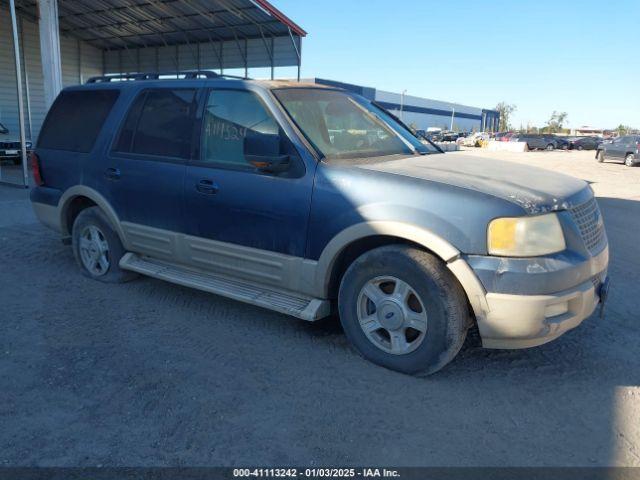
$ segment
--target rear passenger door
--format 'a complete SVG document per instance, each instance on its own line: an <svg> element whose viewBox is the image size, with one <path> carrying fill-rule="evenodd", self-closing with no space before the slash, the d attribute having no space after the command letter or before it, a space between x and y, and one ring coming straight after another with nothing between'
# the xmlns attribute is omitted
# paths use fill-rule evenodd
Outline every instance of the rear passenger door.
<svg viewBox="0 0 640 480"><path fill-rule="evenodd" d="M529 136L528 143L529 148L534 149L544 148L544 144L543 137L535 135L534 135L530 137Z"/></svg>
<svg viewBox="0 0 640 480"><path fill-rule="evenodd" d="M619 137L614 139L612 143L608 144L605 148L606 148L605 152L607 157L614 158L623 158L625 146L628 137Z"/></svg>
<svg viewBox="0 0 640 480"><path fill-rule="evenodd" d="M134 251L171 259L177 256L174 234L184 229L183 214L183 186L186 164L192 153L194 131L193 125L197 104L198 88L149 88L138 93L127 113L104 167L103 177L110 196L123 224L123 229Z"/></svg>

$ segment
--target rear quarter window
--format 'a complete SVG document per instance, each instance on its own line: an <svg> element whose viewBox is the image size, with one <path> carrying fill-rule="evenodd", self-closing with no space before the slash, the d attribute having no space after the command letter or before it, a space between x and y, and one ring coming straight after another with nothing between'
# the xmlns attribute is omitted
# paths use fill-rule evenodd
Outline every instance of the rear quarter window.
<svg viewBox="0 0 640 480"><path fill-rule="evenodd" d="M49 111L38 140L38 148L86 153L91 151L105 121L119 95L119 90L85 90L83 91L64 91L59 95Z"/></svg>

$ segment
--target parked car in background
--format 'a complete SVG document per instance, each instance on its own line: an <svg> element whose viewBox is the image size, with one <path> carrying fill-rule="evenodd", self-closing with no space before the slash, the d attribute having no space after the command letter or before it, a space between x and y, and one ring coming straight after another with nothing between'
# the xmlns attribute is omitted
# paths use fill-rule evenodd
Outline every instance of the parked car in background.
<svg viewBox="0 0 640 480"><path fill-rule="evenodd" d="M494 140L497 141L510 141L511 137L514 136L514 132L500 132L495 134Z"/></svg>
<svg viewBox="0 0 640 480"><path fill-rule="evenodd" d="M443 135L441 131L426 131L423 136L426 140L433 142L442 142L443 140Z"/></svg>
<svg viewBox="0 0 640 480"><path fill-rule="evenodd" d="M555 149L568 150L570 146L570 141L565 137L552 135L553 139L555 139L555 146L554 144Z"/></svg>
<svg viewBox="0 0 640 480"><path fill-rule="evenodd" d="M16 165L20 164L21 160L21 142L18 140L0 138L0 160L10 160ZM11 132L0 122L0 135L7 135ZM27 154L30 154L32 149L32 141L26 141Z"/></svg>
<svg viewBox="0 0 640 480"><path fill-rule="evenodd" d="M454 142L459 138L459 134L457 132L449 131L443 131L442 134L442 141L449 142Z"/></svg>
<svg viewBox="0 0 640 480"><path fill-rule="evenodd" d="M640 163L640 135L628 135L616 138L611 143L602 143L597 147L596 158L601 163L609 159L621 161L627 166L631 167Z"/></svg>
<svg viewBox="0 0 640 480"><path fill-rule="evenodd" d="M586 137L580 137L569 140L569 148L577 150L596 150L603 140L599 137L591 136Z"/></svg>
<svg viewBox="0 0 640 480"><path fill-rule="evenodd" d="M476 132L465 138L460 139L457 143L463 146L477 147L481 146L481 141L488 141L490 138L490 134L482 132Z"/></svg>
<svg viewBox="0 0 640 480"><path fill-rule="evenodd" d="M515 137L515 141L527 143L528 150L544 149L542 150L567 149L569 144L566 140L556 136L547 134L522 134Z"/></svg>

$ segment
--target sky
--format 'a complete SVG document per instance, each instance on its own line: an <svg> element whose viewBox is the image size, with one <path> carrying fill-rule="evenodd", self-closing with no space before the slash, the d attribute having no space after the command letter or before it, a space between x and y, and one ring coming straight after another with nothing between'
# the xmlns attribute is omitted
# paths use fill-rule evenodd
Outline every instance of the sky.
<svg viewBox="0 0 640 480"><path fill-rule="evenodd" d="M515 0L508 1L354 0L270 0L273 4L308 32L302 47L302 76L327 78L397 92L407 90L407 94L492 109L501 100L517 106L511 123L516 129L521 125L543 126L554 110L568 112L568 127L587 125L603 128L612 128L620 124L640 127L640 0L611 1Z"/></svg>

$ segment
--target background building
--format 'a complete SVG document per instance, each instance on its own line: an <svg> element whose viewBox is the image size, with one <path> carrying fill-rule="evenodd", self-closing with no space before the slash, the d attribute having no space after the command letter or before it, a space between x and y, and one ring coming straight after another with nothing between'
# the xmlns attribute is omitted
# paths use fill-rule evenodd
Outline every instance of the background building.
<svg viewBox="0 0 640 480"><path fill-rule="evenodd" d="M309 80L315 83L339 87L352 91L377 102L403 120L406 124L414 127L419 130L426 130L430 127L435 127L447 130L463 131L467 132L476 131L484 131L493 132L499 129L499 111L486 109L442 101L383 91L373 88L350 84L337 81L318 78Z"/></svg>

